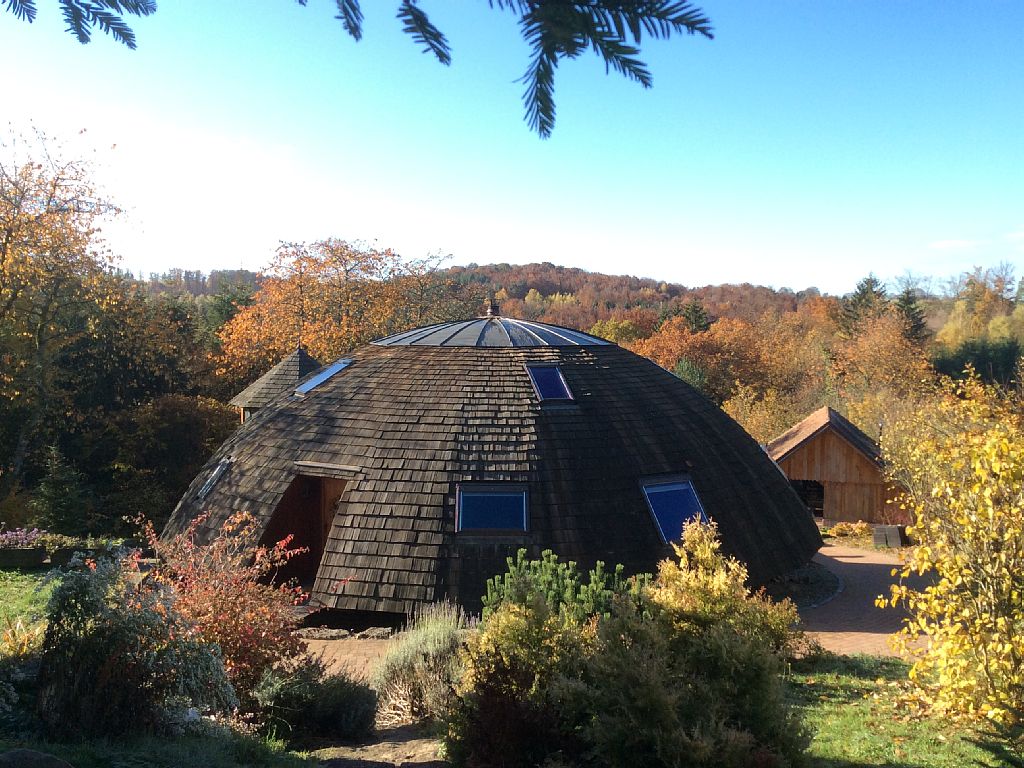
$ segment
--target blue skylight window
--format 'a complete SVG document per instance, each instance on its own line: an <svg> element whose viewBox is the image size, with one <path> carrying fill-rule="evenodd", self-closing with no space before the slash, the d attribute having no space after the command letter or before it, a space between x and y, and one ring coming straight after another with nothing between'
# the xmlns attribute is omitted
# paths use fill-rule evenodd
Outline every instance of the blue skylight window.
<svg viewBox="0 0 1024 768"><path fill-rule="evenodd" d="M457 498L457 531L527 531L527 492L525 486L506 484L463 484L458 487Z"/></svg>
<svg viewBox="0 0 1024 768"><path fill-rule="evenodd" d="M219 462L207 480L201 487L197 495L197 499L201 501L205 499L232 462L230 457Z"/></svg>
<svg viewBox="0 0 1024 768"><path fill-rule="evenodd" d="M294 392L295 395L305 395L350 365L354 361L351 359L340 359L297 386Z"/></svg>
<svg viewBox="0 0 1024 768"><path fill-rule="evenodd" d="M527 365L526 367L539 400L572 401L573 397L559 368L553 365Z"/></svg>
<svg viewBox="0 0 1024 768"><path fill-rule="evenodd" d="M657 524L663 540L667 542L679 540L685 523L695 519L707 524L708 520L700 501L691 483L687 480L663 482L644 482L643 488L650 510Z"/></svg>

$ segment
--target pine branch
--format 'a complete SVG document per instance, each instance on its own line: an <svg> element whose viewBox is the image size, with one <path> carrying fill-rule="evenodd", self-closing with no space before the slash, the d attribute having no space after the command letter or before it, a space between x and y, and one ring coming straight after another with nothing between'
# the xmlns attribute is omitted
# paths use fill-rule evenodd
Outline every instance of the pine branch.
<svg viewBox="0 0 1024 768"><path fill-rule="evenodd" d="M557 48L550 39L550 32L537 18L535 14L529 14L519 22L523 32L523 37L531 46L533 53L531 64L520 80L528 85L523 97L526 109L526 119L528 126L543 138L550 137L555 121L554 84L554 73L558 63L558 53Z"/></svg>
<svg viewBox="0 0 1024 768"><path fill-rule="evenodd" d="M93 26L97 27L132 50L136 49L136 39L133 31L118 14L122 13L140 16L149 16L157 10L155 0L60 0L63 15L69 31L83 44L90 42Z"/></svg>
<svg viewBox="0 0 1024 768"><path fill-rule="evenodd" d="M86 45L91 40L91 31L86 10L80 4L77 0L61 0L62 10L62 14L67 25L67 31L75 35L79 42Z"/></svg>
<svg viewBox="0 0 1024 768"><path fill-rule="evenodd" d="M429 20L426 14L415 4L415 0L402 0L397 16L403 23L403 31L412 36L414 40L422 45L424 52L432 52L441 64L449 65L451 61L450 49L446 37Z"/></svg>
<svg viewBox="0 0 1024 768"><path fill-rule="evenodd" d="M31 23L35 20L37 12L34 0L6 0L6 9L14 14L18 19L27 21Z"/></svg>
<svg viewBox="0 0 1024 768"><path fill-rule="evenodd" d="M135 36L132 30L120 17L110 12L93 6L91 10L90 23L134 51L137 47Z"/></svg>
<svg viewBox="0 0 1024 768"><path fill-rule="evenodd" d="M341 21L344 28L353 39L357 41L361 40L362 36L362 29L363 15L361 9L359 0L336 0L336 4L338 12L335 18Z"/></svg>
<svg viewBox="0 0 1024 768"><path fill-rule="evenodd" d="M96 0L96 4L100 5L118 14L123 14L141 16L148 16L155 13L157 9L156 0Z"/></svg>

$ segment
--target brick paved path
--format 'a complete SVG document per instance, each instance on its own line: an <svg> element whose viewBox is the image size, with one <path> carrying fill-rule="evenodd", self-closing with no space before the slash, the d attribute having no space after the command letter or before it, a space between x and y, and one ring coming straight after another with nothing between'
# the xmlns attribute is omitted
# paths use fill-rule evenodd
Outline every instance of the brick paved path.
<svg viewBox="0 0 1024 768"><path fill-rule="evenodd" d="M816 637L826 649L842 654L861 653L895 655L887 641L889 636L899 629L904 613L901 609L892 608L880 609L873 604L877 595L889 595L889 585L895 583L896 577L891 576L891 571L898 563L898 556L887 552L830 545L826 544L813 559L841 578L842 591L830 601L818 607L803 609L801 613L804 629ZM910 580L912 586L920 587L923 581L919 576Z"/></svg>

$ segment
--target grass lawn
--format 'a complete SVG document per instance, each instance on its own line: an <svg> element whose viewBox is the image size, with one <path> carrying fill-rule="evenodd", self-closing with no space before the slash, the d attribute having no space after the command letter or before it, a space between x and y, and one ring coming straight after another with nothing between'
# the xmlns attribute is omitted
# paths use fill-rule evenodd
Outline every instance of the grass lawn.
<svg viewBox="0 0 1024 768"><path fill-rule="evenodd" d="M907 678L907 665L898 659L869 656L828 656L794 664L791 690L796 704L803 710L806 723L815 733L809 752L813 768L857 768L869 766L886 766L892 768L959 768L963 766L999 766L1006 765L972 740L979 737L966 728L932 718L913 718L898 702L898 695Z"/></svg>
<svg viewBox="0 0 1024 768"><path fill-rule="evenodd" d="M263 741L257 738L233 735L218 736L146 737L117 742L95 740L78 743L51 743L35 740L22 741L0 734L0 753L13 748L27 748L54 755L79 768L106 768L113 766L128 768L240 768L249 766L263 768L313 768L322 764L318 760L302 753L289 752L279 743Z"/></svg>
<svg viewBox="0 0 1024 768"><path fill-rule="evenodd" d="M21 617L26 624L41 617L53 586L52 582L43 584L43 578L49 571L45 568L26 570L0 570L0 622L5 614L13 619Z"/></svg>

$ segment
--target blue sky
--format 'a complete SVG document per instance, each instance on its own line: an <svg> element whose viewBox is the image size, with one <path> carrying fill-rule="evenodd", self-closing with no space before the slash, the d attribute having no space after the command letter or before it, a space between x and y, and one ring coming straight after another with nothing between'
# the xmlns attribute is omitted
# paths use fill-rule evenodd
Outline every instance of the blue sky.
<svg viewBox="0 0 1024 768"><path fill-rule="evenodd" d="M870 270L889 280L907 272L944 278L974 266L1024 265L1024 8L1019 0L953 2L846 0L710 1L701 5L715 23L716 40L687 37L646 43L643 56L655 76L651 91L610 75L592 53L561 66L557 78L558 121L552 139L540 141L523 123L520 76L528 60L512 15L489 10L485 0L420 0L448 36L455 60L447 69L423 54L401 31L393 0L364 0L365 37L357 44L343 33L330 0L311 0L305 9L288 0L163 0L155 17L131 20L140 46L133 53L100 33L85 47L64 32L55 0L39 0L40 17L32 26L0 13L0 46L11 63L0 117L19 131L31 122L65 142L68 153L93 153L99 180L126 212L104 228L109 244L132 271L261 267L280 241L335 237L394 247L409 257L450 252L453 263L547 261L611 273L648 276L694 285L741 281L843 293Z"/></svg>

